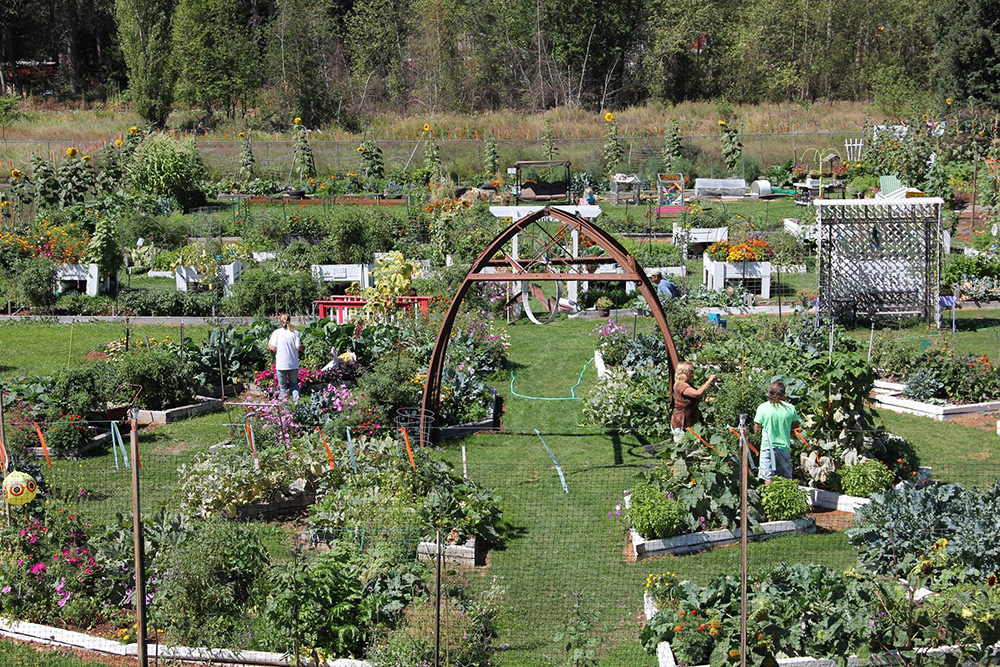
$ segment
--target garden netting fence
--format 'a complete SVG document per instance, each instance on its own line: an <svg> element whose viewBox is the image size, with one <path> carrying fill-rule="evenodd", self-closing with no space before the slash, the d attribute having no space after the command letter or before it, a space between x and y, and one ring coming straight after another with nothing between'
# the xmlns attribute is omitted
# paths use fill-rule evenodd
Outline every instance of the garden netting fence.
<svg viewBox="0 0 1000 667"><path fill-rule="evenodd" d="M513 429L410 453L401 437L378 457L390 457L396 470L407 471L443 459L478 492L491 493L501 511L494 538L433 529L435 512L442 525L481 525L483 506L472 491L459 498L452 483L438 478L419 492L440 496L418 520L387 510L417 477L376 475L340 450L332 456L343 484L357 483L354 501L321 502L328 492L289 481L290 492L305 489L298 500L218 510L206 521L197 515L213 503L190 494L224 488L228 497L240 497L226 478L181 484L206 457L254 460L239 409L230 409L167 439L156 425L139 429L139 462L131 454L128 423L121 424L125 452L23 465L43 481L45 494L29 516L12 516L49 549L30 582L51 587L48 611L38 610L37 621L59 617L60 630L5 623L3 628L23 640L88 649L78 655L115 664L137 664L132 467L138 463L149 664L173 664L181 659L251 664L309 664L309 660L353 656L374 665L657 665L657 631L680 659L709 662L702 635L738 646L738 600L703 597L704 608L688 609L686 599L657 594L687 581L732 595L740 579L741 555L738 540L684 555L660 555L629 526L627 499L663 461L657 444L627 431L607 433L572 425L543 431ZM990 576L971 555L997 555L987 516L966 524L942 508L968 509L976 499L950 491L911 516L894 515L887 531L852 537L853 514L844 510L811 508L812 527L748 544L750 651L766 625L761 606L778 587L819 587L827 597L840 590L826 580L869 566L884 578L909 580L918 599L933 594L936 604L960 615L966 604L961 587L940 593L930 573L963 569L961 581ZM1000 478L1000 464L965 443L940 443L968 452L960 463L914 472L985 494ZM771 615L779 623L795 612L815 632L856 632L829 615L853 612L833 598L803 595ZM14 665L80 665L73 654L36 654L4 641L0 651ZM903 660L908 663L944 660L935 654ZM320 440L315 441L318 462L329 465ZM681 614L672 619L664 635L664 614Z"/></svg>

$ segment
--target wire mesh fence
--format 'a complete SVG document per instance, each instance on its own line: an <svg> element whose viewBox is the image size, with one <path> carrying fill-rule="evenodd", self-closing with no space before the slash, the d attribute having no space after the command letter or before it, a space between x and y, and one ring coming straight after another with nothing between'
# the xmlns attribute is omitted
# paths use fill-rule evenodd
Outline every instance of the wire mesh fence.
<svg viewBox="0 0 1000 667"><path fill-rule="evenodd" d="M5 636L80 647L84 658L114 658L114 664L138 664L136 603L146 603L148 663L165 665L192 659L251 664L309 664L310 660L353 656L372 665L655 665L658 657L643 648L643 626L663 630L654 612L674 614L665 642L688 664L708 663L713 645L738 646L739 609L730 597L741 573L741 552L734 534L713 544L705 540L734 527L710 504L700 526L678 532L703 548L682 555L659 552L636 529L627 499L657 471L673 465L663 446L623 429L611 432L572 426L544 431L515 428L430 452L418 450L412 460L401 437L374 452L360 438L353 462L338 440L329 463L319 438L309 444L329 484L306 487L286 478L268 501L242 504L241 495L268 475L266 444L250 445L239 410L190 426L186 437L164 437L162 428L140 428L133 454L128 423L120 424L126 448L81 458L14 462L41 482L37 503L10 508L5 544L4 596L3 611L58 630L3 621ZM844 572L875 572L865 584L890 593L889 581L903 579L916 596L932 594L949 613L980 612L993 598L966 598L970 589L986 591L998 554L986 516L961 517L996 500L997 464L969 449L967 458L925 472L937 494L907 514L811 507L811 525L765 539L753 527L748 550L750 645L763 630L760 606L784 599L786 620L795 613L813 630L839 608L823 595L861 596L840 578ZM4 640L0 649L5 664L77 666L81 657L61 653L34 654ZM856 612L886 632L868 643L875 647L905 623L901 601ZM136 593L132 473L138 478L146 591ZM459 493L430 460L449 460L454 478L466 475L472 486ZM420 498L436 498L414 513L393 498L415 487ZM500 513L484 520L480 493L490 493ZM769 639L773 648L792 646L790 634ZM738 488L736 465L720 488ZM218 504L205 495L216 491L235 502ZM694 591L706 591L699 606L689 608ZM858 516L865 517L867 529L854 534ZM937 661L928 655L905 663ZM786 588L799 597L780 598Z"/></svg>

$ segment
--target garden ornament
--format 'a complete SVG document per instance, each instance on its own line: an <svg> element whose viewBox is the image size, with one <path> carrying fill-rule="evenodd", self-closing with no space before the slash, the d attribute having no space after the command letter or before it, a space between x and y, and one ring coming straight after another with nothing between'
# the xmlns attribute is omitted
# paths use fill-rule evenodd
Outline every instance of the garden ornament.
<svg viewBox="0 0 1000 667"><path fill-rule="evenodd" d="M6 476L2 484L2 491L4 499L9 505L16 506L23 506L30 502L36 497L37 489L37 485L34 479L30 475L15 470Z"/></svg>

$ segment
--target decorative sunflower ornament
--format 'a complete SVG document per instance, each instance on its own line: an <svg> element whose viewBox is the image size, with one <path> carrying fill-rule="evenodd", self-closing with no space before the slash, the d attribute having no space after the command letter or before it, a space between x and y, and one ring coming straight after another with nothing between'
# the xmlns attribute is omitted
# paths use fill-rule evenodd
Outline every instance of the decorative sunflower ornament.
<svg viewBox="0 0 1000 667"><path fill-rule="evenodd" d="M10 505L15 506L23 506L35 499L37 492L37 484L33 478L29 475L15 470L5 477L2 484L2 491L4 500Z"/></svg>

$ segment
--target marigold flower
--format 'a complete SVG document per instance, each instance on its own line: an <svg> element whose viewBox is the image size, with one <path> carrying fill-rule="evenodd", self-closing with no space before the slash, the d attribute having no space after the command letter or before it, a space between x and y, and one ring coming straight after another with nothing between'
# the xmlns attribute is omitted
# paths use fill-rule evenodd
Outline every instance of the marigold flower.
<svg viewBox="0 0 1000 667"><path fill-rule="evenodd" d="M614 121L614 117L613 113L609 111L604 116L605 122L610 123Z"/></svg>
<svg viewBox="0 0 1000 667"><path fill-rule="evenodd" d="M731 659L735 659L739 657L740 655L739 651L737 650L730 650L728 654Z"/></svg>
<svg viewBox="0 0 1000 667"><path fill-rule="evenodd" d="M674 629L675 632L681 632L683 628L682 627L681 625L677 625Z"/></svg>
<svg viewBox="0 0 1000 667"><path fill-rule="evenodd" d="M953 101L950 97L945 100L947 105L952 105Z"/></svg>
<svg viewBox="0 0 1000 667"><path fill-rule="evenodd" d="M711 636L716 636L718 635L718 631L716 628L712 627L713 628L710 628L709 632Z"/></svg>

